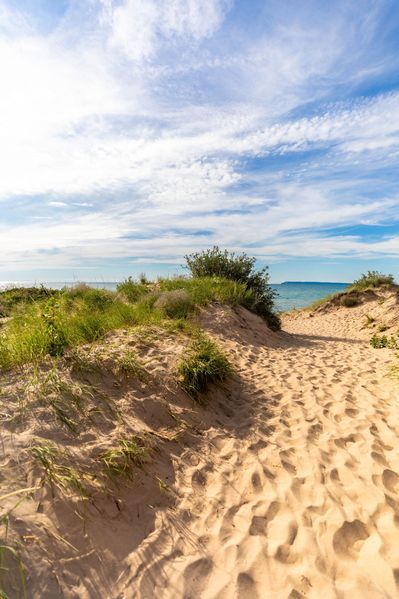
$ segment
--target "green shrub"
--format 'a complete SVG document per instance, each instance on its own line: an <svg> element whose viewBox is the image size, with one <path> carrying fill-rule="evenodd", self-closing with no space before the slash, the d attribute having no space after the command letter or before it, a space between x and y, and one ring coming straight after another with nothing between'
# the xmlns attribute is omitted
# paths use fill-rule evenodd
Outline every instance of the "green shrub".
<svg viewBox="0 0 399 599"><path fill-rule="evenodd" d="M385 331L389 328L385 323L384 325L383 323L379 325L377 329L380 333Z"/></svg>
<svg viewBox="0 0 399 599"><path fill-rule="evenodd" d="M370 340L370 345L374 348L378 349L383 348L398 349L398 339L392 336L388 338L386 335L379 336L375 333Z"/></svg>
<svg viewBox="0 0 399 599"><path fill-rule="evenodd" d="M124 282L117 284L117 292L121 293L127 300L131 302L135 302L143 296L149 291L149 287L146 280L142 276L140 282L134 281L132 277L128 277Z"/></svg>
<svg viewBox="0 0 399 599"><path fill-rule="evenodd" d="M360 290L364 290L370 288L375 288L383 286L390 286L394 285L394 278L392 274L386 275L377 271L369 271L365 274L362 274L360 278L354 281L350 287L350 289Z"/></svg>
<svg viewBox="0 0 399 599"><path fill-rule="evenodd" d="M178 319L182 319L186 318L194 311L195 305L191 295L185 289L177 289L175 290L163 292L158 298L155 303L155 307L163 311L169 318Z"/></svg>
<svg viewBox="0 0 399 599"><path fill-rule="evenodd" d="M190 271L193 277L220 277L236 281L245 285L247 289L252 292L245 305L249 309L257 313L268 323L271 328L275 330L280 328L280 320L278 316L274 311L274 302L276 294L271 288L269 284L269 279L268 268L266 267L259 271L254 270L256 259L243 253L239 255L235 254L234 252L230 253L226 250L222 251L216 245L212 248L200 253L195 253L185 256L187 267Z"/></svg>
<svg viewBox="0 0 399 599"><path fill-rule="evenodd" d="M178 366L178 372L181 378L181 383L183 387L189 395L196 399L207 390L209 384L223 380L233 371L226 356L217 346L213 341L204 335L199 335L190 345Z"/></svg>

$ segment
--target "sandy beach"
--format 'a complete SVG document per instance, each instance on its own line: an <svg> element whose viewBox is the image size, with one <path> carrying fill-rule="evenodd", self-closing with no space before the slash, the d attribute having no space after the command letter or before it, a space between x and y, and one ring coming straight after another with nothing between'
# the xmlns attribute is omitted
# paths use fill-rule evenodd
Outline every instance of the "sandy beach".
<svg viewBox="0 0 399 599"><path fill-rule="evenodd" d="M199 408L177 391L170 377L174 358L179 352L179 341L170 337L154 342L152 348L137 345L157 381L150 385L117 389L119 406L129 416L128 427L155 428L162 441L150 464L136 476L134 484L121 487L87 505L84 518L76 516L76 505L43 488L13 510L13 521L30 544L31 566L28 596L40 598L152 598L173 599L354 598L399 597L399 440L398 381L388 376L395 352L369 347L370 328L365 325L365 314L373 314L378 323L389 314L394 323L398 313L394 297L349 309L339 308L319 312L299 311L283 317L283 332L271 332L261 319L242 308L232 309L214 305L202 313L201 324L227 351L236 371L232 379L213 389L208 405ZM83 433L78 441L54 432L47 421L46 436L65 444L75 457L85 448L86 460L107 444L119 424ZM25 431L9 430L2 433L3 465L17 464L20 477L26 470L22 457L29 438L33 438L45 421L38 418ZM115 347L134 342L125 331L114 336ZM181 423L179 436L174 436L169 409ZM36 470L25 478L25 484L39 485ZM110 379L102 383L111 387Z"/></svg>

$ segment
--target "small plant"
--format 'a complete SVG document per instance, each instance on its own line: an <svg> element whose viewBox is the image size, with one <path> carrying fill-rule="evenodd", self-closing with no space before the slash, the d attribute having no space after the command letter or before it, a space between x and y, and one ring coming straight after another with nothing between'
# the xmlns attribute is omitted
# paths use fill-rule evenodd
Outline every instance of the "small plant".
<svg viewBox="0 0 399 599"><path fill-rule="evenodd" d="M149 291L149 288L146 280L142 276L140 282L135 281L131 276L121 283L117 284L117 292L125 296L128 301L133 303L138 301L142 297Z"/></svg>
<svg viewBox="0 0 399 599"><path fill-rule="evenodd" d="M232 370L231 366L226 356L211 339L203 335L199 335L189 346L178 367L182 385L189 395L196 399L207 390L209 384L223 380L231 374Z"/></svg>
<svg viewBox="0 0 399 599"><path fill-rule="evenodd" d="M177 289L175 290L163 292L155 302L155 307L163 311L169 318L176 319L185 319L194 311L195 305L191 296L185 289Z"/></svg>
<svg viewBox="0 0 399 599"><path fill-rule="evenodd" d="M375 318L371 316L368 314L365 315L366 321L366 326L368 326L375 322Z"/></svg>
<svg viewBox="0 0 399 599"><path fill-rule="evenodd" d="M54 487L56 487L65 493L71 490L75 491L81 499L85 499L89 496L83 481L85 476L73 468L60 463L61 453L55 444L49 443L44 443L32 446L31 451L33 455L40 463L44 471L43 480L49 482L54 493ZM64 459L66 454L64 453Z"/></svg>
<svg viewBox="0 0 399 599"><path fill-rule="evenodd" d="M378 349L383 348L398 349L398 340L392 336L388 338L386 335L379 336L375 333L370 340L370 345L374 348Z"/></svg>
<svg viewBox="0 0 399 599"><path fill-rule="evenodd" d="M136 353L132 351L128 351L123 354L117 358L116 362L118 371L125 377L134 377L141 381L145 381L147 378L147 373L143 366L140 364Z"/></svg>
<svg viewBox="0 0 399 599"><path fill-rule="evenodd" d="M110 478L121 477L131 478L134 465L141 468L148 457L148 449L145 445L142 438L137 436L127 439L119 439L116 446L106 451L101 457L103 467L106 473Z"/></svg>
<svg viewBox="0 0 399 599"><path fill-rule="evenodd" d="M349 295L343 295L340 299L340 304L345 307L353 307L359 305L359 300L357 296L347 294Z"/></svg>
<svg viewBox="0 0 399 599"><path fill-rule="evenodd" d="M384 325L383 323L379 325L377 329L380 333L384 332L389 328L385 323Z"/></svg>
<svg viewBox="0 0 399 599"><path fill-rule="evenodd" d="M392 274L387 275L382 273L378 271L369 271L366 273L361 275L361 277L353 282L349 289L359 290L357 291L365 290L369 288L376 288L385 286L389 287L394 285L394 278Z"/></svg>

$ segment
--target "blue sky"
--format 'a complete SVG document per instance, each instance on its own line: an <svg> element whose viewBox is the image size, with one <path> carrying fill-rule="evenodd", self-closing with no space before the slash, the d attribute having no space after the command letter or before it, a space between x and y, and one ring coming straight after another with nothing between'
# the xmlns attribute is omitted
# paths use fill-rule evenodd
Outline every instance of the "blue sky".
<svg viewBox="0 0 399 599"><path fill-rule="evenodd" d="M369 268L392 272L399 277L399 6L396 0L275 1L271 0L0 0L0 280L116 280L145 271L152 275L180 272L184 254L216 245L257 256L260 265L269 264L272 281L293 280L350 281Z"/></svg>

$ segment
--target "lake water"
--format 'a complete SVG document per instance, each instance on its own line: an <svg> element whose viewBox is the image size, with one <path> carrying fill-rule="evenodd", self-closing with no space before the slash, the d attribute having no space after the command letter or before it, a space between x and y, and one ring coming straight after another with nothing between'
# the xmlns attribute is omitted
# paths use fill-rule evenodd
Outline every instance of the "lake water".
<svg viewBox="0 0 399 599"><path fill-rule="evenodd" d="M343 290L348 285L345 283L330 283L308 282L287 282L280 284L272 284L271 287L276 290L277 294L276 301L276 307L278 311L283 311L305 307L318 300L326 296ZM32 282L10 281L0 281L0 290L15 286L25 286L36 285ZM90 286L112 290L116 289L117 282L88 282ZM65 286L70 286L77 283L65 282L50 282L42 284L48 287L56 289L60 289Z"/></svg>

